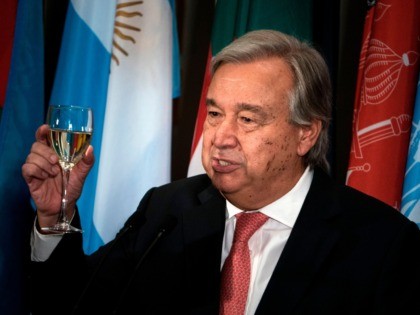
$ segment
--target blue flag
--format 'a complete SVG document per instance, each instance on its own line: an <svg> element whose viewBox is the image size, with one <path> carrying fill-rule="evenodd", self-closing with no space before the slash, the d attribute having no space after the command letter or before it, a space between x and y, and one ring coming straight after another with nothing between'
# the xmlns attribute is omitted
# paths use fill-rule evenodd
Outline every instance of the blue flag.
<svg viewBox="0 0 420 315"><path fill-rule="evenodd" d="M170 158L172 119L172 97L179 95L179 82L178 47L174 17L173 1L163 0L146 1L112 0L107 1L99 0L71 0L67 15L57 71L50 104L71 104L92 107L94 115L94 128L92 142L95 154L95 165L88 176L81 196L77 203L84 232L84 249L86 253L91 253L101 245L113 238L129 215L135 210L143 194L151 187L169 182L170 178ZM173 78L177 79L173 84Z"/></svg>
<svg viewBox="0 0 420 315"><path fill-rule="evenodd" d="M98 238L97 231L91 222L93 213L94 198L96 187L96 179L100 162L100 156L96 152L100 153L103 124L105 113L106 99L108 83L113 31L113 23L115 14L116 0L109 1L95 0L86 1L80 0L73 0L69 3L55 79L51 96L50 104L78 105L92 108L94 116L94 133L91 143L94 148L96 156L95 164L86 181L82 195L78 203L79 205L84 236L85 247L94 239Z"/></svg>
<svg viewBox="0 0 420 315"><path fill-rule="evenodd" d="M417 87L417 94L415 102L414 111L412 122L410 141L409 150L407 158L406 169L404 181L402 201L401 212L407 217L416 223L420 228L420 77Z"/></svg>
<svg viewBox="0 0 420 315"><path fill-rule="evenodd" d="M21 173L21 168L30 150L37 127L44 122L44 97L43 46L42 1L36 0L20 0L18 4L13 49L5 100L0 125L0 290L0 314L29 314L26 292L27 267L26 263L29 259L30 251L29 247L30 227L33 222L34 212L31 206L29 191Z"/></svg>

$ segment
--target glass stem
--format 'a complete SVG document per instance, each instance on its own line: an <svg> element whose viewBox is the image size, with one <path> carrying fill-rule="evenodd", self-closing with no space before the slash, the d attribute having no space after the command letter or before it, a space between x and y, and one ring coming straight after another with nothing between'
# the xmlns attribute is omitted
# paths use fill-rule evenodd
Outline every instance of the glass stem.
<svg viewBox="0 0 420 315"><path fill-rule="evenodd" d="M62 193L61 212L59 221L64 223L68 223L69 221L67 215L67 209L68 203L67 194L67 190L69 179L70 173L70 169L66 168L62 168Z"/></svg>

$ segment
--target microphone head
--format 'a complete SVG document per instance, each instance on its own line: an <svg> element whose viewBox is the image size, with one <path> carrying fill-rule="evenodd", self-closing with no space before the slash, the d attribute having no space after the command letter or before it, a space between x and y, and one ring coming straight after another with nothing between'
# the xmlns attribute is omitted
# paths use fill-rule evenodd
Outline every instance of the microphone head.
<svg viewBox="0 0 420 315"><path fill-rule="evenodd" d="M178 219L174 216L170 214L168 214L164 219L161 225L160 230L162 232L167 233L171 231L176 225L178 221Z"/></svg>

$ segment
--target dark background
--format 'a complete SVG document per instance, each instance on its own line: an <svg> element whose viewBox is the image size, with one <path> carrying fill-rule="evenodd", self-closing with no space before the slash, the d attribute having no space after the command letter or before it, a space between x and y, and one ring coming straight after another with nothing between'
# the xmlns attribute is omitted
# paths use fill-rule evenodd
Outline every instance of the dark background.
<svg viewBox="0 0 420 315"><path fill-rule="evenodd" d="M313 11L313 44L325 57L329 66L333 83L334 93L334 101L333 120L331 126L331 146L329 158L332 168L332 176L338 181L344 183L350 149L354 96L364 20L367 8L367 0L314 0ZM185 177L187 173L194 130L195 120L197 113L211 33L215 4L215 0L175 0L176 6L181 61L181 96L174 100L173 117L172 148L172 180ZM46 102L48 102L52 87L66 13L69 0L44 0L45 62L45 71L46 77L45 88Z"/></svg>

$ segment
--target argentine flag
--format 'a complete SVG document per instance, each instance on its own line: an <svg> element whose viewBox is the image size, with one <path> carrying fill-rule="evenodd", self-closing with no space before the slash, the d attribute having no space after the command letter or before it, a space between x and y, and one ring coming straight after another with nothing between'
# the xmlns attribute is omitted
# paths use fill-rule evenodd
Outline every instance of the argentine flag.
<svg viewBox="0 0 420 315"><path fill-rule="evenodd" d="M84 251L90 253L113 238L130 214L134 211L145 192L150 188L170 181L170 167L172 112L172 96L178 96L179 90L178 46L176 33L174 8L168 0L133 1L129 0L70 0L63 37L56 77L50 104L74 104L93 108L94 116L94 131L92 141L96 158L94 166L86 181L78 206L84 232Z"/></svg>
<svg viewBox="0 0 420 315"><path fill-rule="evenodd" d="M404 181L401 211L404 215L416 223L420 227L420 77L417 87L417 94L414 109L414 113L412 122L410 143L407 158L405 177Z"/></svg>

